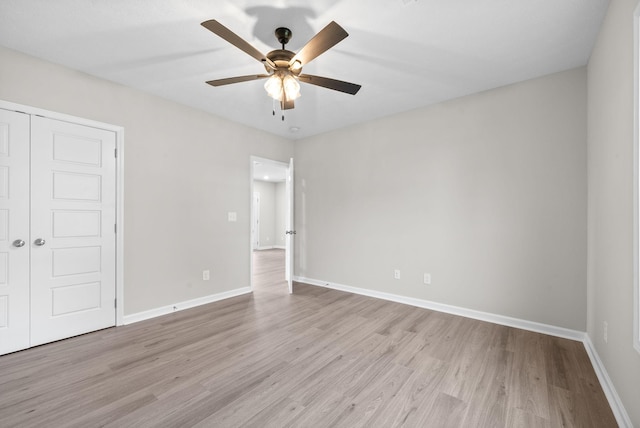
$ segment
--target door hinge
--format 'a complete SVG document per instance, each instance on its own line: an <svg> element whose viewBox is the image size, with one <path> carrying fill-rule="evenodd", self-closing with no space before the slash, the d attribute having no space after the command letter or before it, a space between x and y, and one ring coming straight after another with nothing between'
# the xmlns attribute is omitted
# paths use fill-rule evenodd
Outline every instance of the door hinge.
<svg viewBox="0 0 640 428"><path fill-rule="evenodd" d="M117 308L117 299L114 299L114 308Z"/></svg>
<svg viewBox="0 0 640 428"><path fill-rule="evenodd" d="M117 233L117 224L114 224L114 233Z"/></svg>
<svg viewBox="0 0 640 428"><path fill-rule="evenodd" d="M114 151L114 157L117 158L117 148L115 148Z"/></svg>

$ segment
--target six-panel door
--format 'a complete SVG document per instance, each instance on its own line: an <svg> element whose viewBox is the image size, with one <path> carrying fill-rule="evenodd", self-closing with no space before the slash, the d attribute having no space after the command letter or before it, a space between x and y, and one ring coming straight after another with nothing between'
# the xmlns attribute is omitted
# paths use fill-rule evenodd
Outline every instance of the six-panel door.
<svg viewBox="0 0 640 428"><path fill-rule="evenodd" d="M115 325L115 274L116 165L115 158L116 135L112 131L0 109L0 354L6 353Z"/></svg>
<svg viewBox="0 0 640 428"><path fill-rule="evenodd" d="M29 238L29 132L30 116L25 114L0 109L0 355L29 347L30 342L29 317Z"/></svg>

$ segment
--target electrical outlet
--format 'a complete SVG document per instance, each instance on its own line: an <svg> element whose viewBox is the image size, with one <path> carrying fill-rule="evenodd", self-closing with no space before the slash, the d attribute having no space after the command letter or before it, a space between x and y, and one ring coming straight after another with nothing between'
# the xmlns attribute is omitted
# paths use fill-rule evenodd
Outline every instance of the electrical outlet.
<svg viewBox="0 0 640 428"><path fill-rule="evenodd" d="M399 269L395 269L394 272L394 278L399 280L401 276L400 275L400 271Z"/></svg>
<svg viewBox="0 0 640 428"><path fill-rule="evenodd" d="M431 284L431 274L429 273L424 273L424 277L423 280L424 284L429 285Z"/></svg>
<svg viewBox="0 0 640 428"><path fill-rule="evenodd" d="M206 281L210 280L210 271L208 270L203 270L202 275L202 279Z"/></svg>
<svg viewBox="0 0 640 428"><path fill-rule="evenodd" d="M605 321L604 320L603 327L603 338L605 343L608 343L608 323Z"/></svg>

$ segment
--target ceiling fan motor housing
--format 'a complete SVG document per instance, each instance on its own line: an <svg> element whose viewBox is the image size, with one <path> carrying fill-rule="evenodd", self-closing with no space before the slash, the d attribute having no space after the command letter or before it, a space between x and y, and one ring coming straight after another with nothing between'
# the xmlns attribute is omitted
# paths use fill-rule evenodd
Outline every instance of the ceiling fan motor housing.
<svg viewBox="0 0 640 428"><path fill-rule="evenodd" d="M276 66L278 70L284 69L285 70L289 70L293 75L297 76L301 73L302 67L292 67L290 61L295 55L295 53L288 50L282 49L277 49L279 50L274 50L268 53L266 57L273 62ZM265 69L270 73L274 71L265 63ZM297 63L299 61L294 61Z"/></svg>
<svg viewBox="0 0 640 428"><path fill-rule="evenodd" d="M292 36L292 34L291 30L285 27L278 27L275 31L275 35L278 41L283 45L283 50L285 45L288 43Z"/></svg>

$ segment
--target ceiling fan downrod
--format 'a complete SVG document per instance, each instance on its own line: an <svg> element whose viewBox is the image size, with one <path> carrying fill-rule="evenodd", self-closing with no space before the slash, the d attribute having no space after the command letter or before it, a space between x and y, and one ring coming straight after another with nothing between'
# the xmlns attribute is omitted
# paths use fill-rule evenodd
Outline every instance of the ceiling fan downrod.
<svg viewBox="0 0 640 428"><path fill-rule="evenodd" d="M282 46L282 50L285 50L285 45L288 43L292 36L292 34L291 30L285 27L278 27L274 32L277 39L281 44Z"/></svg>

